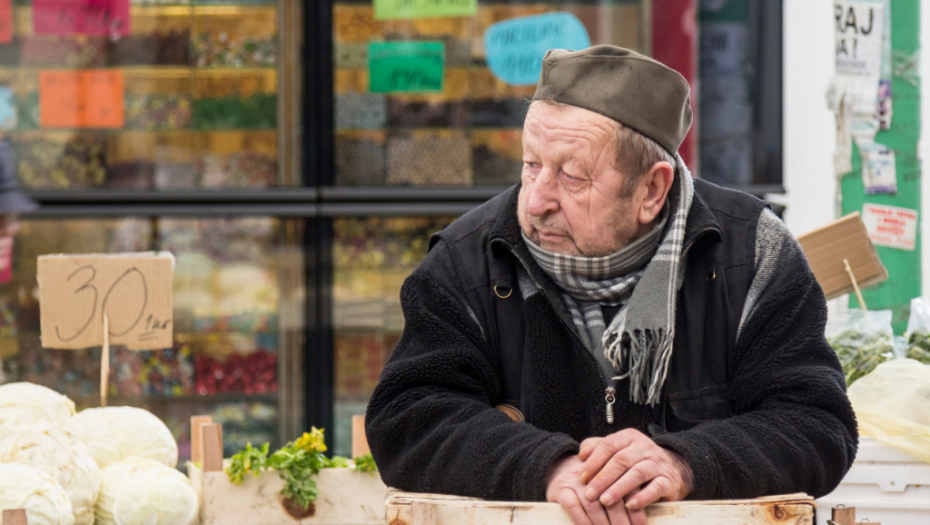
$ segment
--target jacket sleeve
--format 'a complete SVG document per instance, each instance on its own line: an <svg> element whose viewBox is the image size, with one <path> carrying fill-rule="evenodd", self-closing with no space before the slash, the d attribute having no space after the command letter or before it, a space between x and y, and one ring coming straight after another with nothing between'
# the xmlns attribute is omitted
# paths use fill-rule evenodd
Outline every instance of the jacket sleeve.
<svg viewBox="0 0 930 525"><path fill-rule="evenodd" d="M372 453L386 484L406 491L442 493L502 500L545 500L545 480L547 467L561 456L577 452L578 444L566 435L542 431L528 424L515 422L493 406L500 403L501 387L497 359L484 339L484 332L467 303L450 248L441 240L403 285L400 297L406 323L403 334L387 363L367 408L366 431Z"/></svg>
<svg viewBox="0 0 930 525"><path fill-rule="evenodd" d="M743 498L771 494L805 492L816 497L830 493L840 482L855 458L858 437L856 420L846 394L845 383L837 357L824 336L827 311L824 296L798 243L769 210L760 217L756 251L756 275L747 299L736 343L737 360L730 388L733 418L704 422L686 431L656 436L656 442L681 454L690 463L695 481L691 499Z"/></svg>

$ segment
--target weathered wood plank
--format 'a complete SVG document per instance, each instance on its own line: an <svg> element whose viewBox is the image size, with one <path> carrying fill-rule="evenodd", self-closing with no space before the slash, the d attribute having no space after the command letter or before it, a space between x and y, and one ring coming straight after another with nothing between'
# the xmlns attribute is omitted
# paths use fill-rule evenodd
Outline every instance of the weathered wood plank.
<svg viewBox="0 0 930 525"><path fill-rule="evenodd" d="M571 525L571 519L557 503L497 502L463 499L432 498L414 494L394 494L388 499L385 518L386 525ZM661 503L647 507L647 515L650 525L813 525L813 501L804 495L792 495L749 500ZM426 505L435 508L435 521L417 523L412 508Z"/></svg>
<svg viewBox="0 0 930 525"><path fill-rule="evenodd" d="M246 475L242 486L232 485L224 471L204 472L191 465L189 469L192 482L201 494L201 525L223 525L231 523L243 525L381 525L384 521L384 503L388 490L377 474L359 473L346 468L322 470L317 479L319 497L315 503L315 511L313 516L300 519L291 516L283 506L283 497L280 493L284 483L276 471L265 471L257 477Z"/></svg>

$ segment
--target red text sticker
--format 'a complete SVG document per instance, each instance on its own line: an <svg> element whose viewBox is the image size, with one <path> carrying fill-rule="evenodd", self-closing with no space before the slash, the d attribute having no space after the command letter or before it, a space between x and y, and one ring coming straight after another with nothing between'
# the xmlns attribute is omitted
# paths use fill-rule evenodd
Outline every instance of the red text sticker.
<svg viewBox="0 0 930 525"><path fill-rule="evenodd" d="M105 36L128 35L130 30L129 0L33 0L33 15L34 33L39 34L68 35L79 34Z"/></svg>
<svg viewBox="0 0 930 525"><path fill-rule="evenodd" d="M12 40L12 17L11 0L0 0L0 44L10 43Z"/></svg>

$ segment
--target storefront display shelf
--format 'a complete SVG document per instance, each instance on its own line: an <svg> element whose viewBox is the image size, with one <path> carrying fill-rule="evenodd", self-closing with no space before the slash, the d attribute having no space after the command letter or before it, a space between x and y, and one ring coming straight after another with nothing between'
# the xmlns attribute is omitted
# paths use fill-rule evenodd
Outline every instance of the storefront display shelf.
<svg viewBox="0 0 930 525"><path fill-rule="evenodd" d="M195 394L178 396L163 395L153 396L142 396L108 395L108 405L115 406L139 406L169 404L212 403L222 403L246 401L253 402L277 403L279 398L278 393L256 394L234 393L216 393L207 395L199 395ZM99 406L100 396L72 396L75 403L81 406Z"/></svg>

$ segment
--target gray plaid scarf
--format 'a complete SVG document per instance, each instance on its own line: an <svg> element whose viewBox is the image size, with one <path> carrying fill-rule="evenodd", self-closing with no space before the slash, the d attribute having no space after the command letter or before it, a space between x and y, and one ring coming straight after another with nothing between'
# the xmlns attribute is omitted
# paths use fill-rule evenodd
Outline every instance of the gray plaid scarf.
<svg viewBox="0 0 930 525"><path fill-rule="evenodd" d="M655 405L658 401L665 380L673 346L677 292L680 287L684 265L683 243L686 223L693 195L693 184L690 173L678 156L675 181L669 193L669 201L658 224L647 234L619 251L603 257L582 257L557 254L543 249L524 236L529 251L539 265L564 292L563 298L585 344L591 352L603 352L618 375L612 379L630 378L630 399L637 403ZM601 306L621 306L610 325L606 326ZM670 215L672 223L666 227Z"/></svg>

